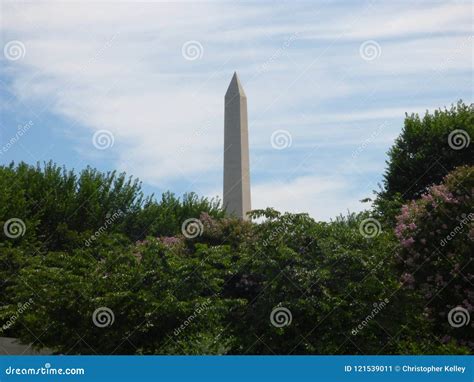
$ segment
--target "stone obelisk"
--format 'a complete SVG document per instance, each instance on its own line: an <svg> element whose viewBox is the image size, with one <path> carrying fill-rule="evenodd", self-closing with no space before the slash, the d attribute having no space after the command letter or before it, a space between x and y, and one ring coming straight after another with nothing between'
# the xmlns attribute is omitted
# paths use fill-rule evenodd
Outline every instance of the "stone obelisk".
<svg viewBox="0 0 474 382"><path fill-rule="evenodd" d="M224 174L223 197L223 205L228 214L232 216L236 216L243 219L248 219L247 213L251 208L250 186L249 163L248 127L247 106L247 99L244 90L235 71L225 96L224 139Z"/></svg>

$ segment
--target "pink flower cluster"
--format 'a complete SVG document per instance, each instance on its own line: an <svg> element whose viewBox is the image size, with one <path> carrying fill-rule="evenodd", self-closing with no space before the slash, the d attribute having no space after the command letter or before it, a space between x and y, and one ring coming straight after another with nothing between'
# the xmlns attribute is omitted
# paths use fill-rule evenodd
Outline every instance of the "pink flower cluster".
<svg viewBox="0 0 474 382"><path fill-rule="evenodd" d="M416 290L430 303L427 317L450 330L447 315L454 306L461 305L470 312L474 312L474 291L472 284L474 277L473 269L470 262L472 257L472 241L474 237L473 219L467 217L472 209L474 176L474 167L461 167L446 176L442 184L430 187L420 199L406 203L397 217L394 231L400 245L397 258L401 259L401 274L400 281L404 288ZM474 347L471 337L459 332L452 332L457 335L445 335L442 339L443 344L456 339L459 344Z"/></svg>
<svg viewBox="0 0 474 382"><path fill-rule="evenodd" d="M457 203L457 202L454 198L453 194L450 192L445 184L441 184L439 185L435 185L430 188L430 194L432 195L433 199L438 199L446 203Z"/></svg>
<svg viewBox="0 0 474 382"><path fill-rule="evenodd" d="M165 246L170 247L181 244L182 243L182 239L177 237L170 237L164 236L166 237L160 237L159 239Z"/></svg>
<svg viewBox="0 0 474 382"><path fill-rule="evenodd" d="M225 219L220 220L220 222L205 212L201 212L199 219L202 223L204 227L204 233L208 236L213 237L217 237L221 235L222 233L222 228L226 221Z"/></svg>
<svg viewBox="0 0 474 382"><path fill-rule="evenodd" d="M442 204L457 204L459 202L445 184L441 184L439 185L435 185L429 188L428 192L421 196L421 200L408 202L407 204L402 206L400 215L397 216L397 223L395 229L395 234L403 248L410 248L415 242L415 237L417 233L417 222L431 218L431 210L436 209ZM419 240L422 245L426 244L426 238L422 238ZM447 229L448 228L446 224L441 224L440 228ZM428 234L435 236L433 231ZM440 229L435 232L441 233Z"/></svg>
<svg viewBox="0 0 474 382"><path fill-rule="evenodd" d="M414 236L417 232L417 224L416 224L418 217L422 215L425 211L424 206L412 201L402 207L401 213L397 218L397 224L395 228L395 233L396 237L400 240L400 244L405 248L412 246L415 242Z"/></svg>

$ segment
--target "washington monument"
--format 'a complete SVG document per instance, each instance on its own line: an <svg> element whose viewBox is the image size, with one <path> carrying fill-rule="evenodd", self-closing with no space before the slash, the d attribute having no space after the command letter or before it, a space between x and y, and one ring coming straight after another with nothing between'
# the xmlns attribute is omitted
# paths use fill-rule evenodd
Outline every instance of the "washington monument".
<svg viewBox="0 0 474 382"><path fill-rule="evenodd" d="M245 93L236 72L235 72L230 83L225 96L224 139L224 173L223 196L223 205L228 214L236 216L242 219L248 219L247 213L251 210L249 163L247 100Z"/></svg>

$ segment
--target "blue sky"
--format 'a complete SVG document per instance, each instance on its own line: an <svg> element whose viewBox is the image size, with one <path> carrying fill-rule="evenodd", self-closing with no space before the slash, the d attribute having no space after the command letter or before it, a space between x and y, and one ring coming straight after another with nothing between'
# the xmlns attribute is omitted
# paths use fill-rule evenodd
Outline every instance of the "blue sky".
<svg viewBox="0 0 474 382"><path fill-rule="evenodd" d="M77 171L88 165L104 170L116 169L138 177L143 181L146 192L158 194L169 189L179 195L190 190L208 196L222 196L223 130L223 99L234 70L238 72L248 98L252 196L252 208L273 207L283 211L307 212L316 219L327 220L348 210L358 211L368 207L358 201L369 196L382 178L387 151L402 128L404 114L449 106L459 100L473 102L472 51L472 8L469 1L421 1L203 2L135 2L129 1L35 2L1 1L0 11L1 44L0 91L0 164L22 160L31 163L53 160ZM30 121L32 125L18 138L18 129Z"/></svg>

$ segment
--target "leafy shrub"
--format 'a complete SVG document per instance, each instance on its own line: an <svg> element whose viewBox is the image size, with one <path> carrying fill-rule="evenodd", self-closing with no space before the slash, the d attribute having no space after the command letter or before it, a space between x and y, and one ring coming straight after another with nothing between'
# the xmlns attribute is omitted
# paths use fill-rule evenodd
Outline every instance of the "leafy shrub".
<svg viewBox="0 0 474 382"><path fill-rule="evenodd" d="M21 270L15 286L15 302L34 300L34 307L20 316L18 321L23 325L16 325L16 332L25 341L50 348L59 353L78 354L141 354L192 353L203 348L192 348L192 344L201 336L206 338L218 336L221 325L220 319L234 302L217 297L213 289L224 283L218 270L200 263L206 252L205 246L191 256L185 256L159 240L151 238L125 250L120 244L120 238L108 237L108 243L100 253L78 250L70 254L61 252L51 252L45 257L35 257L29 260L29 266ZM3 315L14 315L17 303L11 305ZM219 261L225 261L226 252L223 248L218 255ZM189 320L200 306L204 311ZM208 348L216 350L218 346L207 343ZM191 323L184 325L187 319Z"/></svg>
<svg viewBox="0 0 474 382"><path fill-rule="evenodd" d="M59 353L78 354L370 354L440 353L451 354L467 352L462 343L443 338L444 344L432 337L440 332L437 320L427 320L420 288L402 288L394 254L399 245L392 229L381 225L373 235L362 235L361 224L374 217L367 213L351 214L328 223L316 222L305 214L282 214L272 209L252 211L252 217L259 223L224 217L217 202L189 194L180 200L168 192L159 202L142 196L139 183L121 176L101 174L92 170L78 176L52 167L48 170L22 165L0 169L0 223L14 215L24 219L27 227L25 235L14 239L3 237L0 246L0 273L2 277L0 319L11 324L2 333ZM51 192L44 206L33 201L41 195L39 189L54 190L57 183L62 191L55 206ZM183 230L183 223L192 217L198 230L192 236ZM110 224L105 224L110 206L124 211ZM62 209L85 214L84 221L68 220ZM451 187L470 178L459 175L445 183ZM405 229L400 229L400 239L407 239ZM449 295L439 294L441 300L448 301ZM87 203L85 195L92 195L92 201ZM16 175L24 179L15 184Z"/></svg>
<svg viewBox="0 0 474 382"><path fill-rule="evenodd" d="M390 220L397 215L402 204L406 201L419 198L426 191L429 186L440 183L445 176L456 167L464 165L474 165L474 145L469 143L474 137L474 104L467 105L460 101L456 105L444 110L436 110L432 113L427 112L422 119L418 114L406 115L402 132L388 153L387 169L384 175L383 190L378 193L375 205L383 217Z"/></svg>
<svg viewBox="0 0 474 382"><path fill-rule="evenodd" d="M88 167L78 175L50 162L43 165L31 166L21 163L15 167L13 163L9 166L0 166L0 225L12 217L21 219L26 223L26 235L21 240L34 237L41 238L42 246L40 251L74 249L83 244L85 239L107 225L107 233L123 233L132 241L144 238L148 235L172 235L180 232L182 222L189 217L198 217L203 211L215 216L224 216L219 207L219 200L200 198L194 193L187 194L181 199L168 192L163 194L161 200L157 201L152 197L145 198L141 190L141 184L137 179L113 172L103 173ZM105 224L111 216L117 216L110 225Z"/></svg>
<svg viewBox="0 0 474 382"><path fill-rule="evenodd" d="M427 317L435 323L435 333L444 344L454 338L461 344L474 349L474 331L451 326L449 316L454 314L453 308L461 307L471 314L474 312L474 264L471 259L474 252L474 215L473 211L474 167L465 166L457 169L444 178L443 183L430 187L422 197L403 206L401 213L398 217L395 231L400 244L399 256L402 273L401 279L405 287L418 290L425 299L424 306ZM470 327L474 329L474 320L471 319Z"/></svg>

